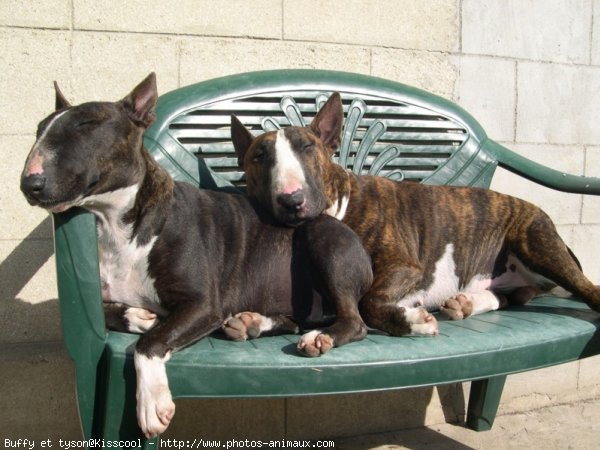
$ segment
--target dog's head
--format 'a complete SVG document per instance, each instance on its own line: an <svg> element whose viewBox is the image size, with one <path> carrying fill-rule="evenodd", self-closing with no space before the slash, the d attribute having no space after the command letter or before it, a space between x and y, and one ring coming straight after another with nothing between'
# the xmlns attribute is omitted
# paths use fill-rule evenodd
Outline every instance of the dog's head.
<svg viewBox="0 0 600 450"><path fill-rule="evenodd" d="M91 102L73 106L67 101L56 84L56 111L39 123L35 142L26 161L21 177L21 189L30 204L39 206L52 212L61 212L73 206L82 205L88 197L132 185L137 181L143 133L155 118L154 109L157 99L156 76L153 72L120 102Z"/></svg>
<svg viewBox="0 0 600 450"><path fill-rule="evenodd" d="M275 131L265 133L255 138L236 117L232 115L232 140L238 157L239 165L245 170L248 195L258 200L261 205L269 210L277 220L284 224L293 226L317 216L330 206L325 192L324 179L333 154L340 144L343 116L341 99L339 93L333 93L308 127L292 126Z"/></svg>

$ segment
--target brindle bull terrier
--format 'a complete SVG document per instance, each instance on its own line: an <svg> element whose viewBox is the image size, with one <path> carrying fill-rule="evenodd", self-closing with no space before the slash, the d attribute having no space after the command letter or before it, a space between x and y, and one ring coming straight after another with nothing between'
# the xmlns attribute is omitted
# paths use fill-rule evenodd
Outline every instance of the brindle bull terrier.
<svg viewBox="0 0 600 450"><path fill-rule="evenodd" d="M134 360L137 378L137 416L141 430L148 437L164 432L173 417L175 408L169 388L165 365L172 353L225 326L228 335L241 339L267 333L295 332L313 321L322 326L328 310L336 314L333 324L319 332L306 333L297 346L302 353L316 357L329 349L364 337L367 329L358 312L358 303L372 283L371 262L359 239L349 227L330 217L320 217L297 229L284 228L274 223L244 196L198 189L190 184L175 181L154 160L143 146L142 135L155 118L154 109L157 98L155 75L151 74L120 102L92 102L73 107L56 88L56 111L39 124L36 141L27 159L21 178L21 188L29 202L53 213L59 213L73 207L85 208L96 216L103 299L108 313L107 323L115 329L143 332L135 347ZM257 314L240 314L244 309L271 316L269 321L255 321Z"/></svg>
<svg viewBox="0 0 600 450"><path fill-rule="evenodd" d="M232 116L232 135L240 166L245 170L248 194L271 212L280 223L294 226L323 212L344 222L360 236L372 259L374 274L374 283L360 305L362 317L368 325L395 335L414 333L435 334L437 329L428 312L439 309L453 320L497 309L508 302L524 303L538 293L557 284L585 300L595 310L600 311L600 290L585 277L576 258L559 236L550 218L539 208L522 200L485 189L427 185L411 182L397 182L378 176L357 176L333 162L332 157L340 143L343 118L341 96L334 92L308 127L292 126L255 137L236 118Z"/></svg>

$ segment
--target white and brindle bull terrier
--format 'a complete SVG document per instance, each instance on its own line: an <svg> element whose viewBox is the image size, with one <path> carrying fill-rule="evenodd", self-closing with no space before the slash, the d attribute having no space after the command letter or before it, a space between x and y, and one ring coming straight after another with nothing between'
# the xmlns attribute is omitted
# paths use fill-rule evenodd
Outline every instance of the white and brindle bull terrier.
<svg viewBox="0 0 600 450"><path fill-rule="evenodd" d="M57 214L75 206L83 208L96 215L103 300L109 313L107 323L116 329L143 332L136 345L134 359L137 381L137 416L141 430L148 437L163 433L173 417L175 408L169 388L165 365L172 353L225 326L228 336L241 339L267 333L297 332L308 323L329 320L327 328L305 334L298 344L299 352L312 356L320 355L332 347L362 339L367 330L358 312L358 303L372 283L371 262L359 239L351 229L333 218L322 218L293 229L274 224L244 196L203 190L186 183L176 182L152 158L143 146L142 135L155 118L154 111L157 95L155 75L151 74L122 100L115 102L91 102L72 107L56 87L56 111L39 124L37 137L22 173L21 188L30 203ZM271 317L270 321L261 320L259 314L235 316L246 309Z"/></svg>
<svg viewBox="0 0 600 450"><path fill-rule="evenodd" d="M232 136L241 167L245 170L248 193L283 224L295 225L324 212L341 220L360 236L373 261L374 283L360 304L362 317L368 325L397 336L414 332L435 333L435 328L428 329L423 323L428 311L440 310L453 320L497 309L508 302L524 303L540 292L559 285L585 300L592 309L600 312L600 290L585 277L576 258L559 236L550 218L536 206L519 199L484 189L426 185L412 182L397 182L374 176L357 176L333 162L332 157L340 143L343 118L342 102L339 94L334 92L308 127L293 126L254 137L236 117L232 116Z"/></svg>

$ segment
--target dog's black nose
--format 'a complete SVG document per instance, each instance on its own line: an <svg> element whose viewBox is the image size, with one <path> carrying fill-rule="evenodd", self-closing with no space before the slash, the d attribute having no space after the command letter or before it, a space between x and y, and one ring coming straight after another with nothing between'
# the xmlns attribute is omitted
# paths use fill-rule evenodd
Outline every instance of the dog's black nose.
<svg viewBox="0 0 600 450"><path fill-rule="evenodd" d="M280 194L277 198L277 202L286 209L295 211L300 209L305 202L305 198L304 194L302 190L298 190L290 194Z"/></svg>
<svg viewBox="0 0 600 450"><path fill-rule="evenodd" d="M40 195L43 191L46 183L46 177L40 174L35 174L22 178L21 183L21 190L26 194L34 198Z"/></svg>

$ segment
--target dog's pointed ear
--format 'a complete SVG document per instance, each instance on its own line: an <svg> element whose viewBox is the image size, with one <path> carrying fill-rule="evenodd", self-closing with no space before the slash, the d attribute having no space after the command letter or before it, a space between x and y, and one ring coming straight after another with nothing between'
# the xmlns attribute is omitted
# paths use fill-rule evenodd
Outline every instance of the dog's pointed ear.
<svg viewBox="0 0 600 450"><path fill-rule="evenodd" d="M138 126L148 127L156 118L154 109L158 98L156 79L156 74L152 72L139 84L134 88L130 94L123 99L123 103L131 120Z"/></svg>
<svg viewBox="0 0 600 450"><path fill-rule="evenodd" d="M319 137L326 146L334 150L340 146L343 121L343 108L340 93L334 92L319 111L313 120L310 125L311 130Z"/></svg>
<svg viewBox="0 0 600 450"><path fill-rule="evenodd" d="M56 81L54 81L55 95L55 110L57 111L61 109L67 108L72 106L68 100L65 97L61 91Z"/></svg>
<svg viewBox="0 0 600 450"><path fill-rule="evenodd" d="M233 113L231 116L231 134L232 140L238 159L238 165L243 168L243 163L246 152L250 147L254 139L253 135L251 133Z"/></svg>

